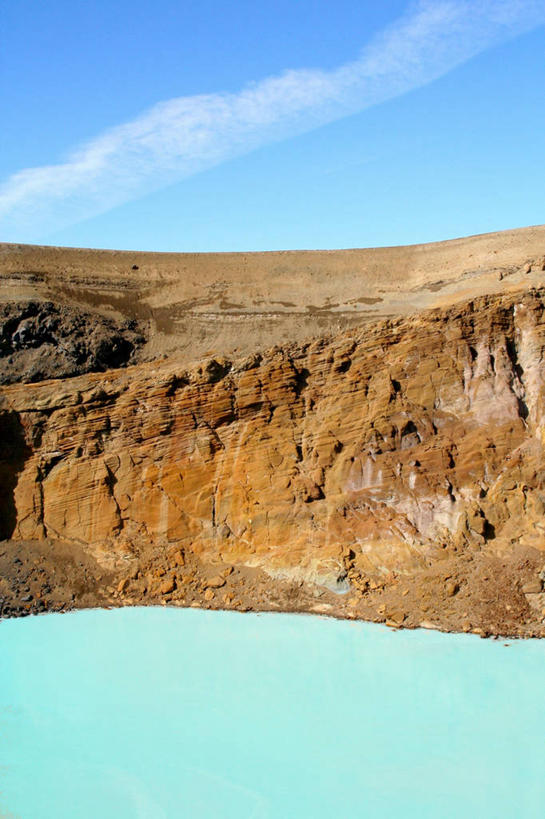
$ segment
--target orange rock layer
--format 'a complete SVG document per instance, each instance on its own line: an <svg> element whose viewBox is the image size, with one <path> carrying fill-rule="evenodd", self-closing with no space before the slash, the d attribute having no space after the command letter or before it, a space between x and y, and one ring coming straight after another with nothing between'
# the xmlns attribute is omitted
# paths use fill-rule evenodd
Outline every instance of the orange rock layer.
<svg viewBox="0 0 545 819"><path fill-rule="evenodd" d="M544 357L545 341L544 290L532 290L508 296L483 297L467 304L373 325L363 331L282 348L235 362L215 358L187 371L171 360L107 373L3 388L0 401L1 538L32 540L45 538L78 541L98 555L138 551L141 544L178 545L205 561L259 567L274 577L302 579L332 585L347 573L356 586L367 578L410 573L437 557L442 550L489 549L499 555L519 544L540 549L545 546Z"/></svg>

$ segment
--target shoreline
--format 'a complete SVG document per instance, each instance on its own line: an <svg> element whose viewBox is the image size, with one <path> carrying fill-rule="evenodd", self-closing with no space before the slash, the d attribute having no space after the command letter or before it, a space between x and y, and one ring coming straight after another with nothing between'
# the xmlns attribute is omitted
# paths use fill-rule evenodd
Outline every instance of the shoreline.
<svg viewBox="0 0 545 819"><path fill-rule="evenodd" d="M78 607L56 610L52 609L38 612L30 612L13 616L0 616L0 627L3 622L53 615L68 615L95 611L108 612L118 612L125 609L140 610L144 609L197 611L235 614L243 616L247 614L260 615L265 614L304 617L372 626L380 626L391 632L414 632L427 631L447 635L477 637L481 639L495 641L509 641L509 645L514 642L522 642L530 640L542 640L545 635L491 634L473 630L468 632L442 629L438 624L424 623L417 625L405 625L397 626L377 620L368 620L348 615L344 616L333 613L320 613L311 611L299 610L263 608L259 609L239 609L215 607L203 607L187 606L182 604L150 603L136 603L130 605L82 607Z"/></svg>
<svg viewBox="0 0 545 819"><path fill-rule="evenodd" d="M514 641L541 640L545 637L545 631L538 633L489 633L481 629L473 629L468 631L443 628L438 624L427 622L414 625L401 624L397 625L378 619L366 619L351 614L331 613L322 613L310 610L299 609L261 608L229 608L206 606L192 606L179 603L146 602L138 602L129 604L81 607L77 606L57 609L53 608L39 611L28 611L7 615L0 615L0 624L4 621L9 621L49 615L64 615L82 612L103 611L120 611L124 609L159 609L209 611L221 613L246 614L274 614L307 617L353 623L361 623L366 625L381 626L393 632L404 631L426 631L456 635L467 635L495 641L506 640Z"/></svg>
<svg viewBox="0 0 545 819"><path fill-rule="evenodd" d="M94 556L77 544L52 541L2 541L0 545L0 619L9 619L44 613L59 613L96 608L155 607L190 608L207 610L317 615L335 619L382 624L396 630L421 628L449 633L471 633L483 637L512 639L545 637L545 626L541 607L542 593L530 591L541 566L539 552L521 549L501 562L496 556L482 552L447 555L442 561L410 575L389 576L381 582L362 581L361 577L348 577L349 591L339 593L310 582L273 579L261 569L238 565L204 563L192 553L176 548L167 551L155 548L123 560L98 562Z"/></svg>

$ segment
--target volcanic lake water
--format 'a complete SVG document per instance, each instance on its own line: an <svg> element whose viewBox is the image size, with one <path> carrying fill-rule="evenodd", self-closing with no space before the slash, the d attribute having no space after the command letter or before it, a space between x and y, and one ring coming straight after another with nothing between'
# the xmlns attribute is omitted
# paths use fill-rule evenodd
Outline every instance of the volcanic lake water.
<svg viewBox="0 0 545 819"><path fill-rule="evenodd" d="M543 817L545 809L545 641L497 641L426 631L392 631L380 626L295 615L231 613L157 608L127 608L44 616L0 622L0 816L27 819L169 819L178 817L231 819L307 819L347 817L445 818L450 817Z"/></svg>

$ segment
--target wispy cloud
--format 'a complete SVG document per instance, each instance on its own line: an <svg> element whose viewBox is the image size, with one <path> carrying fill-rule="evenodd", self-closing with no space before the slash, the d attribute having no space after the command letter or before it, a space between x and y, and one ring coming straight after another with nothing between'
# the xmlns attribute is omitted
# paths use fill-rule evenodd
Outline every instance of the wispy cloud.
<svg viewBox="0 0 545 819"><path fill-rule="evenodd" d="M76 149L60 164L24 169L11 175L0 188L0 222L3 240L34 241L45 234L107 210L268 143L300 134L427 84L487 48L545 23L545 0L422 0L411 5L406 14L367 44L357 59L334 70L289 70L243 88L240 92L182 97L161 102L133 120L109 130Z"/></svg>

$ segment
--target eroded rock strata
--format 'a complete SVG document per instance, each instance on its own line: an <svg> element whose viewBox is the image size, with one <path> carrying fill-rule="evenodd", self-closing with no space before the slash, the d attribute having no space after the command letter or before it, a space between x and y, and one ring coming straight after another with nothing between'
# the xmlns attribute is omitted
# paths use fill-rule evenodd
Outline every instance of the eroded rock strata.
<svg viewBox="0 0 545 819"><path fill-rule="evenodd" d="M221 607L303 610L384 621L396 626L423 625L501 634L543 634L545 561L544 354L545 347L544 290L534 286L372 324L335 336L279 346L237 360L215 355L190 366L175 357L123 369L1 389L0 449L2 597L7 614L57 606L154 602ZM56 544L72 544L74 558L66 575L75 590L55 599Z"/></svg>

